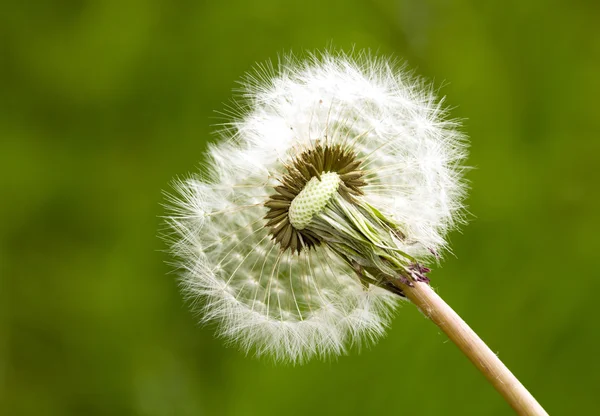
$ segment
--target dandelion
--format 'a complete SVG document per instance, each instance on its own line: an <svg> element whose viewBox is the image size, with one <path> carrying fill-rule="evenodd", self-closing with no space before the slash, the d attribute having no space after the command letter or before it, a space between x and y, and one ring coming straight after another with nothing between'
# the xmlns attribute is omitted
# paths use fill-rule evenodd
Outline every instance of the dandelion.
<svg viewBox="0 0 600 416"><path fill-rule="evenodd" d="M171 212L168 221L173 231L172 250L179 260L184 292L199 308L203 322L217 322L219 336L253 354L270 356L279 361L302 362L315 356L322 358L346 353L352 347L374 342L385 333L397 301L407 297L433 320L449 320L444 308L436 304L438 298L428 285L429 264L436 262L447 248L446 234L463 221L465 139L455 121L448 119L440 101L435 98L432 88L388 60L363 53L356 58L340 53L326 53L301 61L291 56L283 58L277 68L262 66L242 83L243 103L236 105L233 119L220 133L223 139L210 147L202 174L176 183L177 194L170 197Z"/></svg>

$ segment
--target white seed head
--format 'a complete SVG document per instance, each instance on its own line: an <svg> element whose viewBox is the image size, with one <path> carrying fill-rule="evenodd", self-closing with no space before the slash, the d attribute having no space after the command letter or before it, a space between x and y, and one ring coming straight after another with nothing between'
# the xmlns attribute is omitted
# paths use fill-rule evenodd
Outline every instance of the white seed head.
<svg viewBox="0 0 600 416"><path fill-rule="evenodd" d="M276 69L265 65L245 81L237 116L220 133L221 141L209 147L203 174L176 183L177 194L169 199L173 208L168 221L174 233L170 238L173 253L179 259L184 292L199 309L203 320L218 323L218 334L251 354L272 356L275 360L299 362L312 358L344 354L350 346L371 342L383 335L399 296L358 278L361 258L346 253L335 236L356 235L354 251L368 245L386 250L392 248L425 263L446 247L445 234L460 222L465 188L462 181L465 141L454 121L447 120L443 109L430 88L387 60L364 53L355 58L337 53L325 53L303 61L290 57L283 58ZM383 216L388 219L375 227L364 223L365 211L375 223ZM319 172L303 171L306 160L323 169ZM355 233L359 230L384 230L367 237ZM425 269L402 264L412 274Z"/></svg>
<svg viewBox="0 0 600 416"><path fill-rule="evenodd" d="M321 180L316 177L312 177L298 195L292 200L288 214L291 225L298 230L304 230L315 214L321 212L333 195L337 192L340 181L339 175L334 172L327 172L321 175Z"/></svg>

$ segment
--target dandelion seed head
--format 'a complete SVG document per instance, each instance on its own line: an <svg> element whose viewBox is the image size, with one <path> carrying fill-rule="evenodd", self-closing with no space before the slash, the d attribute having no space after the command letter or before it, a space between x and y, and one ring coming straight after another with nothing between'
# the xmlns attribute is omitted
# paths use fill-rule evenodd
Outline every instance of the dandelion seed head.
<svg viewBox="0 0 600 416"><path fill-rule="evenodd" d="M405 263L389 263L376 254L363 252L365 245L381 250L405 253L405 257L425 262L447 247L445 235L460 222L465 188L461 175L466 143L455 122L445 118L445 112L428 87L388 60L364 53L355 58L340 53L323 53L302 61L290 56L282 58L276 69L265 65L244 80L238 114L220 133L222 139L209 147L204 173L176 183L176 195L168 200L172 208L168 221L175 235L170 239L173 252L180 262L183 291L200 309L201 320L218 322L218 334L248 353L270 356L279 361L301 362L314 357L324 358L346 353L348 348L374 342L383 335L399 298L377 279L378 272L389 273L404 269L408 278L422 278L426 268ZM373 228L373 235L358 235L356 230ZM374 225L363 225L365 214ZM351 237L340 242L340 235Z"/></svg>

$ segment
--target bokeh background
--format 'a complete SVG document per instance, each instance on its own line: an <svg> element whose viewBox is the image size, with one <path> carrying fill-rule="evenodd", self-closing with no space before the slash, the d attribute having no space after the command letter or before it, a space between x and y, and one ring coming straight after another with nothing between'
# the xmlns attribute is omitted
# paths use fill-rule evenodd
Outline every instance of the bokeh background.
<svg viewBox="0 0 600 416"><path fill-rule="evenodd" d="M335 360L291 367L247 357L213 337L213 328L199 326L182 301L159 234L162 195L173 177L196 170L222 110L241 76L258 62L277 59L277 53L333 47L367 49L404 58L410 67L436 84L472 139L469 206L473 216L469 226L451 236L454 252L431 276L439 292L479 333L553 415L600 414L600 316L598 312L600 208L599 183L600 3L593 1L407 1L308 0L302 1L41 0L2 2L0 12L0 415L385 415L509 415L513 413L477 371L439 331L408 304L401 308L387 337L373 347Z"/></svg>

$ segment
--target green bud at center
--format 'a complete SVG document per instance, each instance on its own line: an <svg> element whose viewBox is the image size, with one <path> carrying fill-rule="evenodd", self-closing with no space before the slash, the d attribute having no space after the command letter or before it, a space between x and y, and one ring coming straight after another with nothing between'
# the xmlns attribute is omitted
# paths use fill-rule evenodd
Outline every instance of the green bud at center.
<svg viewBox="0 0 600 416"><path fill-rule="evenodd" d="M320 174L320 180L316 177L312 177L299 194L292 200L289 210L288 216L290 222L295 229L300 230L305 229L314 216L322 211L337 191L341 180L338 174L334 172L329 172Z"/></svg>

